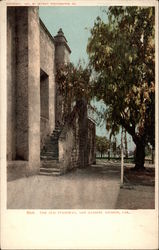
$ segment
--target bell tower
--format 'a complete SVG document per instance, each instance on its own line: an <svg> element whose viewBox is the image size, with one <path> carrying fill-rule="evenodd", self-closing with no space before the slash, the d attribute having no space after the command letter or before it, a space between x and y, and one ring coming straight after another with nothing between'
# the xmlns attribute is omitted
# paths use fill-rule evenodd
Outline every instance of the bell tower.
<svg viewBox="0 0 159 250"><path fill-rule="evenodd" d="M71 51L68 45L67 41L61 28L60 28L56 36L54 37L55 41L55 61L56 69L58 69L64 65L68 64L70 61L70 57ZM55 124L57 127L63 124L64 105L64 101L62 96L58 89L57 82L56 85L56 100L55 117Z"/></svg>

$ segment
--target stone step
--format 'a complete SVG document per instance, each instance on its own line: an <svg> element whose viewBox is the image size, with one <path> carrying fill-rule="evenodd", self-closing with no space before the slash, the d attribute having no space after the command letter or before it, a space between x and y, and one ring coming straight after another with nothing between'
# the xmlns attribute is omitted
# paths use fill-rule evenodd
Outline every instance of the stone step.
<svg viewBox="0 0 159 250"><path fill-rule="evenodd" d="M57 172L58 173L62 171L58 168L46 167L42 167L41 169L40 167L40 172L49 172L47 173Z"/></svg>
<svg viewBox="0 0 159 250"><path fill-rule="evenodd" d="M56 168L60 168L59 161L58 159L48 160L47 159L47 158L43 160L41 160L40 165L41 168L42 166L47 164L51 165L51 166Z"/></svg>
<svg viewBox="0 0 159 250"><path fill-rule="evenodd" d="M60 133L62 129L61 128L57 128L57 126L53 131L52 133L56 132Z"/></svg>
<svg viewBox="0 0 159 250"><path fill-rule="evenodd" d="M49 151L46 150L46 151L41 152L41 155L50 154L58 154L58 151L54 151L49 149Z"/></svg>
<svg viewBox="0 0 159 250"><path fill-rule="evenodd" d="M57 136L51 135L50 138L50 142L58 142L59 136Z"/></svg>
<svg viewBox="0 0 159 250"><path fill-rule="evenodd" d="M58 147L53 145L48 145L50 146L45 147L45 152L46 150L49 151L50 149L50 151L54 150L58 150Z"/></svg>
<svg viewBox="0 0 159 250"><path fill-rule="evenodd" d="M42 159L40 160L46 160L50 161L54 160L58 160L58 156L43 156L43 154L40 158Z"/></svg>
<svg viewBox="0 0 159 250"><path fill-rule="evenodd" d="M42 150L45 152L46 151L51 151L58 150L58 147L52 146L51 145L46 147L44 147L46 148Z"/></svg>
<svg viewBox="0 0 159 250"><path fill-rule="evenodd" d="M45 157L41 157L41 161L46 161L44 162L49 161L47 162L57 161L58 163L58 157L45 156L47 157L43 156Z"/></svg>
<svg viewBox="0 0 159 250"><path fill-rule="evenodd" d="M58 145L56 144L57 145L53 144L49 144L44 147L46 148L43 148L43 151L49 150L50 148L51 152L53 150L58 150Z"/></svg>
<svg viewBox="0 0 159 250"><path fill-rule="evenodd" d="M48 161L50 165L51 164L50 162L54 160L58 161L59 153L58 146L58 142L59 136L61 132L61 128L56 126L54 130L50 136L47 140L45 144L41 153L41 157L40 157L42 161Z"/></svg>
<svg viewBox="0 0 159 250"><path fill-rule="evenodd" d="M52 131L52 135L53 134L57 133L58 134L62 131L60 130L56 129Z"/></svg>
<svg viewBox="0 0 159 250"><path fill-rule="evenodd" d="M48 144L46 144L44 149L43 147L43 150L47 150L49 147L52 151L52 149L58 149L58 144L56 144L52 143L54 144L50 143Z"/></svg>
<svg viewBox="0 0 159 250"><path fill-rule="evenodd" d="M60 131L52 131L54 132L50 135L55 135L60 136L58 135L62 132Z"/></svg>
<svg viewBox="0 0 159 250"><path fill-rule="evenodd" d="M48 158L46 157L50 158L58 158L58 154L49 154L45 153L47 154L41 154L41 158L45 159L44 160ZM55 159L53 159L53 160L54 160Z"/></svg>
<svg viewBox="0 0 159 250"><path fill-rule="evenodd" d="M49 143L54 144L56 144L57 143L58 145L58 141L59 137L55 138L57 137L54 137L50 136L50 138Z"/></svg>
<svg viewBox="0 0 159 250"><path fill-rule="evenodd" d="M46 150L47 148L54 149L58 149L58 144L50 143L48 144L47 145L46 143L45 148L42 149Z"/></svg>
<svg viewBox="0 0 159 250"><path fill-rule="evenodd" d="M57 131L56 129L56 131L54 130L51 135L57 135L62 131Z"/></svg>
<svg viewBox="0 0 159 250"><path fill-rule="evenodd" d="M51 142L47 143L45 147L58 147L58 141L56 142L52 141L54 142L50 141Z"/></svg>
<svg viewBox="0 0 159 250"><path fill-rule="evenodd" d="M52 153L54 152L49 153L45 152L46 153L42 153L41 156L42 157L46 158L47 156L50 157L57 156L58 158L58 153Z"/></svg>
<svg viewBox="0 0 159 250"><path fill-rule="evenodd" d="M58 145L52 144L48 144L50 145L46 145L45 147L46 148L42 150L46 150L45 151L50 149L50 151L54 150L58 150Z"/></svg>
<svg viewBox="0 0 159 250"><path fill-rule="evenodd" d="M58 154L58 151L52 151L54 150L50 151L45 151L44 153L44 150L41 154L41 155L50 154Z"/></svg>
<svg viewBox="0 0 159 250"><path fill-rule="evenodd" d="M43 163L43 165L41 165L40 169L60 169L60 167L58 163L55 164Z"/></svg>
<svg viewBox="0 0 159 250"><path fill-rule="evenodd" d="M55 142L53 143L57 142L58 143L59 136L56 136L50 135L50 140L48 141L52 143Z"/></svg>
<svg viewBox="0 0 159 250"><path fill-rule="evenodd" d="M62 173L51 172L53 173L42 172L38 173L41 175L50 176L60 176L61 174Z"/></svg>
<svg viewBox="0 0 159 250"><path fill-rule="evenodd" d="M41 154L41 155L46 154L58 154L58 149L54 150L56 149L52 150L48 149L50 150L43 151Z"/></svg>
<svg viewBox="0 0 159 250"><path fill-rule="evenodd" d="M46 143L49 144L58 144L58 142L59 136L58 138L52 137L50 135L50 140Z"/></svg>
<svg viewBox="0 0 159 250"><path fill-rule="evenodd" d="M46 156L51 157L58 157L58 152L53 152L49 153L47 152L43 152L42 154L41 152L41 157L48 157Z"/></svg>
<svg viewBox="0 0 159 250"><path fill-rule="evenodd" d="M55 128L52 133L60 133L61 131L61 129Z"/></svg>
<svg viewBox="0 0 159 250"><path fill-rule="evenodd" d="M48 161L54 160L58 160L58 156L56 155L43 155L42 157L41 155L41 160Z"/></svg>
<svg viewBox="0 0 159 250"><path fill-rule="evenodd" d="M58 145L50 144L46 145L44 146L46 147L43 147L42 151L47 151L45 150L49 151L50 149L50 151L54 150L58 150Z"/></svg>
<svg viewBox="0 0 159 250"><path fill-rule="evenodd" d="M59 176L63 174L65 172L61 169L60 168L60 164L54 161L50 162L52 161L48 161L46 162L41 162L40 173L39 173L40 175L55 176Z"/></svg>

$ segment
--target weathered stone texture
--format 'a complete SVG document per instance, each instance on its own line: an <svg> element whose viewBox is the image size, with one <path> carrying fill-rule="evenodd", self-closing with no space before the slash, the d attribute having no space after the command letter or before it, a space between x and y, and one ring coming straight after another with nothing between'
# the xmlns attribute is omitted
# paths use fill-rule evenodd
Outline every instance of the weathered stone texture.
<svg viewBox="0 0 159 250"><path fill-rule="evenodd" d="M90 165L94 163L95 163L95 125L89 118L88 120L87 111L87 105L85 101L84 100L80 100L74 108L69 117L63 128L62 132L59 139L59 159L62 169L63 167L66 171L67 170L79 167L80 168L85 168Z"/></svg>
<svg viewBox="0 0 159 250"><path fill-rule="evenodd" d="M15 35L11 37L10 32L10 26L8 21L8 75L12 69L11 79L8 77L8 95L11 96L10 91L12 87L12 99L10 103L8 102L8 119L7 123L10 127L14 125L15 130L11 129L12 136L8 135L8 141L11 139L12 143L7 142L9 146L14 144L14 158L12 155L12 159L29 161L29 167L25 170L32 173L38 171L40 162L40 145L39 141L40 129L40 58L39 35L39 25L38 8L20 7L21 8L16 7L13 12L13 8L8 8L8 20L12 17L12 31ZM16 54L15 59L12 55L15 49ZM10 121L11 117L14 117L13 121L10 126ZM14 21L13 19L13 15L14 13ZM13 134L15 139L13 139ZM37 145L37 148L34 146Z"/></svg>
<svg viewBox="0 0 159 250"><path fill-rule="evenodd" d="M55 43L55 58L56 68L59 68L65 64L68 64L70 60L70 55L71 51L67 43L67 41L61 28L58 32L58 34L54 37ZM63 125L64 121L64 119L63 121L65 109L64 111L64 100L59 90L58 85L56 85L56 106L55 113L56 111L55 117L56 121L55 119L56 126L60 126Z"/></svg>
<svg viewBox="0 0 159 250"><path fill-rule="evenodd" d="M47 137L50 133L48 132L50 131L49 128L49 82L48 75L41 70L40 85L40 106L41 110L40 117L40 148L42 149Z"/></svg>
<svg viewBox="0 0 159 250"><path fill-rule="evenodd" d="M16 131L17 136L16 145L16 158L23 160L28 160L30 163L28 171L33 172L38 170L40 162L40 146L35 147L35 145L39 145L40 125L40 57L39 34L39 26L38 7L27 8L29 7L16 8L16 18L17 22L16 31L17 36L16 43L16 54L17 58L16 63L16 83L17 81L16 90L17 95L16 98L16 122L17 120Z"/></svg>
<svg viewBox="0 0 159 250"><path fill-rule="evenodd" d="M22 7L20 8L16 8L16 159L24 160L28 160L29 151L28 138L29 134L28 129L29 126L28 121L28 89L28 8L26 7Z"/></svg>
<svg viewBox="0 0 159 250"><path fill-rule="evenodd" d="M45 131L44 132L46 135L48 132L50 133L54 130L55 126L55 51L54 40L51 36L42 22L40 22L40 67L48 76L49 96L48 94L49 99L49 131ZM46 130L47 130L48 126L46 126Z"/></svg>
<svg viewBox="0 0 159 250"><path fill-rule="evenodd" d="M32 173L36 173L39 172L40 156L40 36L39 21L39 17L38 8L36 7L31 7L29 8L28 9L28 102L29 108L28 112L29 116L29 139L28 137L29 143L29 160L30 164L28 172Z"/></svg>
<svg viewBox="0 0 159 250"><path fill-rule="evenodd" d="M80 167L82 168L86 168L84 167L88 166L88 133L88 123L87 108L87 104L85 100L79 100L77 103L79 111L79 146L80 154L79 152L80 160Z"/></svg>
<svg viewBox="0 0 159 250"><path fill-rule="evenodd" d="M55 83L55 75L57 68L64 64L69 62L69 58L71 51L64 36L62 30L59 30L58 35L53 38L44 25L39 19L38 7L10 7L6 10L8 14L7 27L7 96L8 100L7 105L7 145L8 171L8 179L39 173L40 169L40 152L47 140L51 139L51 146L52 152L50 157L50 144L48 143L49 152L45 152L47 157L55 158L60 161L58 167L64 169L64 172L70 169L79 167L83 168L95 161L95 125L88 119L87 112L87 103L83 100L79 100L73 108L71 113L71 106L67 105L67 113L64 107L64 98L59 94L57 86ZM64 113L70 117L64 120Z"/></svg>
<svg viewBox="0 0 159 250"><path fill-rule="evenodd" d="M16 132L15 134L16 126L16 116L15 118L16 112L16 102L15 95L16 97L15 77L15 73L16 55L16 51L15 46L16 46L15 42L16 34L15 25L16 27L15 18L15 8L12 7L7 9L7 101L7 151L7 159L10 160L14 160L15 158L16 152L15 148L16 142Z"/></svg>
<svg viewBox="0 0 159 250"><path fill-rule="evenodd" d="M73 110L68 120L63 129L59 139L59 161L61 165L61 167L65 169L65 171L75 168L79 167L80 163L79 150L79 117L78 112L75 111L77 110Z"/></svg>

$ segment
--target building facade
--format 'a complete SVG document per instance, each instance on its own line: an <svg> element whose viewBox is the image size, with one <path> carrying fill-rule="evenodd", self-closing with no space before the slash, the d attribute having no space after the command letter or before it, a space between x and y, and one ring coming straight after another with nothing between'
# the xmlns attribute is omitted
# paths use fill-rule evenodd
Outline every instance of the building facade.
<svg viewBox="0 0 159 250"><path fill-rule="evenodd" d="M39 18L38 7L8 7L7 12L7 150L8 172L8 179L12 179L24 176L28 176L34 174L60 175L70 169L80 167L85 167L91 164L95 161L95 125L92 121L88 119L87 110L87 106L83 100L81 100L81 106L77 109L76 105L71 111L66 122L62 124L63 108L63 101L62 97L58 92L55 76L57 68L62 64L69 63L69 57L71 52L61 28L55 37L53 38L43 23Z"/></svg>

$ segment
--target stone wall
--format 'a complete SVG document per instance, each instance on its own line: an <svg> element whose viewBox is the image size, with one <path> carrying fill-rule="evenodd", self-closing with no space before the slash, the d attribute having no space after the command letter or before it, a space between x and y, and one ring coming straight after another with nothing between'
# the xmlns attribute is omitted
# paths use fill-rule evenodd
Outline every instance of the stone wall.
<svg viewBox="0 0 159 250"><path fill-rule="evenodd" d="M29 108L29 168L28 172L32 174L34 173L38 173L39 171L40 157L40 39L39 18L38 7L29 7L28 10L28 92L29 100L28 98Z"/></svg>
<svg viewBox="0 0 159 250"><path fill-rule="evenodd" d="M87 102L83 99L77 101L77 105L79 112L79 150L80 164L80 168L84 168L89 165L88 158L88 124L87 107Z"/></svg>
<svg viewBox="0 0 159 250"><path fill-rule="evenodd" d="M40 114L40 148L42 149L45 143L47 136L51 135L50 134L49 123L49 82L48 75L41 70L40 83L40 107L41 111Z"/></svg>
<svg viewBox="0 0 159 250"><path fill-rule="evenodd" d="M55 81L55 76L56 68L63 64L68 63L71 51L61 29L57 36L53 38L44 25L39 19L38 7L9 7L7 10L7 98L7 147L8 169L8 177L10 180L22 176L39 173L40 167L40 151L44 144L46 139L53 131L57 125L57 121L62 119L62 98L57 91ZM85 100L80 100L73 108L68 120L63 128L59 141L59 160L62 167L66 170L79 167L85 167L93 162L94 153L95 125L89 121L87 115L87 106Z"/></svg>
<svg viewBox="0 0 159 250"><path fill-rule="evenodd" d="M21 172L28 174L36 173L39 171L40 159L40 63L39 28L39 22L38 7L9 7L7 10L8 16L7 35L8 33L7 42L8 48L7 64L8 76L11 73L7 80L8 96L8 104L7 131L8 149L9 160L17 160L28 161L30 164L21 164L27 168Z"/></svg>
<svg viewBox="0 0 159 250"><path fill-rule="evenodd" d="M23 164L26 168L26 173L35 173L39 171L40 165L40 138L45 137L52 132L55 126L55 81L54 77L55 73L55 50L54 41L42 22L39 23L39 18L38 7L8 7L7 10L7 73L7 97L8 101L7 106L7 157L9 161L15 160L20 161L28 161L30 164ZM48 102L47 109L48 107L47 117L43 117L44 109L41 113L40 99L43 99L43 109L45 106L47 100ZM48 76L46 81L41 81L40 85L40 68ZM40 98L40 86L41 84L41 94L45 88L45 83L47 86L47 98ZM43 115L42 119L39 118ZM40 137L40 131L42 135ZM11 166L11 161L9 165Z"/></svg>
<svg viewBox="0 0 159 250"><path fill-rule="evenodd" d="M44 24L40 20L40 67L43 72L48 75L48 86L49 86L48 90L49 94L48 96L49 114L48 118L49 120L49 125L48 127L49 131L44 131L44 134L50 133L54 130L55 126L55 95L56 97L55 90L55 70L56 72L55 63L55 49L54 40L53 38L48 31Z"/></svg>
<svg viewBox="0 0 159 250"><path fill-rule="evenodd" d="M76 168L80 166L79 143L79 115L75 108L74 108L67 122L66 122L61 134L59 138L59 161L61 165L61 168L63 168L65 172L71 169Z"/></svg>
<svg viewBox="0 0 159 250"><path fill-rule="evenodd" d="M16 43L16 33L15 26L16 28L15 17L15 8L13 7L7 9L7 159L10 160L14 160L16 155L16 148L15 150L16 144L16 132L15 134L16 126L16 116L15 118L16 112L16 102L15 98L16 94L16 74L15 70L16 60L16 47L15 49Z"/></svg>
<svg viewBox="0 0 159 250"><path fill-rule="evenodd" d="M74 107L63 129L59 139L59 160L62 168L66 171L67 171L74 168L85 168L90 165L94 163L95 163L95 125L87 116L87 107L86 103L82 100L78 103L78 105Z"/></svg>
<svg viewBox="0 0 159 250"><path fill-rule="evenodd" d="M29 116L28 107L28 57L29 59L28 50L28 8L24 7L20 8L16 8L16 159L19 160L29 160L29 146L28 142L29 136L28 125L29 119L28 114Z"/></svg>

